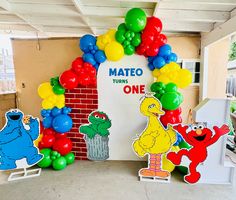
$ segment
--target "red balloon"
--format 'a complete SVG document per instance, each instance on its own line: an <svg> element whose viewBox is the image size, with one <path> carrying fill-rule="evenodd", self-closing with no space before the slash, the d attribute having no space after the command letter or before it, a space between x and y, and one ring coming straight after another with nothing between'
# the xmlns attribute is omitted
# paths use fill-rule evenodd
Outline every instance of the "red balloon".
<svg viewBox="0 0 236 200"><path fill-rule="evenodd" d="M82 57L79 57L77 58L73 61L71 65L71 69L78 75L79 75L80 71L83 67L83 62L84 64Z"/></svg>
<svg viewBox="0 0 236 200"><path fill-rule="evenodd" d="M39 143L39 147L42 148L48 148L52 147L55 141L55 137L56 136L52 135L48 134L50 135L43 135L42 139Z"/></svg>
<svg viewBox="0 0 236 200"><path fill-rule="evenodd" d="M96 76L92 76L94 77L91 77L91 80L90 85L96 86L97 84L97 80Z"/></svg>
<svg viewBox="0 0 236 200"><path fill-rule="evenodd" d="M159 50L159 46L154 44L154 43L150 45L150 48L146 51L146 55L149 56L156 56L158 54Z"/></svg>
<svg viewBox="0 0 236 200"><path fill-rule="evenodd" d="M44 129L43 134L44 135L55 135L55 131L51 128L46 128L48 129Z"/></svg>
<svg viewBox="0 0 236 200"><path fill-rule="evenodd" d="M67 133L56 133L55 135L56 141L57 139L66 138L67 137Z"/></svg>
<svg viewBox="0 0 236 200"><path fill-rule="evenodd" d="M140 55L144 55L146 50L146 47L142 42L141 45L136 48L136 53Z"/></svg>
<svg viewBox="0 0 236 200"><path fill-rule="evenodd" d="M136 53L140 55L149 56L156 56L158 53L160 46L164 45L167 41L166 37L164 34L160 34L160 33L162 30L162 23L159 18L154 17L150 17L147 19L147 23L145 28L141 36L142 41L140 45L136 48Z"/></svg>
<svg viewBox="0 0 236 200"><path fill-rule="evenodd" d="M82 74L84 75L80 75L79 80L80 78L79 82L81 85L86 86L87 86L91 83L91 79L89 75L87 74Z"/></svg>
<svg viewBox="0 0 236 200"><path fill-rule="evenodd" d="M146 31L145 30L141 36L142 42L144 44L146 44L144 46L150 45L154 40L155 36L154 32L150 31L152 32Z"/></svg>
<svg viewBox="0 0 236 200"><path fill-rule="evenodd" d="M71 70L66 70L68 71L64 71L61 75L59 79L60 83L64 88L69 89L73 89L78 86L79 80L77 75Z"/></svg>
<svg viewBox="0 0 236 200"><path fill-rule="evenodd" d="M68 138L61 138L57 140L56 140L53 146L53 150L58 151L61 155L65 155L69 153L72 149L72 143L70 139Z"/></svg>
<svg viewBox="0 0 236 200"><path fill-rule="evenodd" d="M182 112L182 110L180 106L179 108L178 108L175 110L173 111L177 114L181 114Z"/></svg>
<svg viewBox="0 0 236 200"><path fill-rule="evenodd" d="M152 16L153 17L148 17L147 22L145 29L145 30L154 31L155 31L155 34L159 34L162 30L162 23L160 19L156 17Z"/></svg>
<svg viewBox="0 0 236 200"><path fill-rule="evenodd" d="M158 34L157 40L159 44L159 46L162 46L167 43L167 38L164 34L160 34L159 36Z"/></svg>
<svg viewBox="0 0 236 200"><path fill-rule="evenodd" d="M96 69L89 63L85 62L84 64L84 68L85 72L92 76L96 75Z"/></svg>
<svg viewBox="0 0 236 200"><path fill-rule="evenodd" d="M182 123L181 113L181 109L180 107L175 110L171 111L168 110L165 110L165 114L160 117L160 119L163 125L166 126L169 124L175 124Z"/></svg>

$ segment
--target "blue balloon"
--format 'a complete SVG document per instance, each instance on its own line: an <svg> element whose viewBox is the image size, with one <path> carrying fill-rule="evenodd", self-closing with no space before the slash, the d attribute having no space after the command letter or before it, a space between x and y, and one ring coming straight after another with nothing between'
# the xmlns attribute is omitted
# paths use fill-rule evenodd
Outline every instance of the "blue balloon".
<svg viewBox="0 0 236 200"><path fill-rule="evenodd" d="M55 131L59 133L64 133L70 131L71 127L72 129L73 122L70 116L65 114L61 114L57 116L53 119L52 126Z"/></svg>
<svg viewBox="0 0 236 200"><path fill-rule="evenodd" d="M93 55L89 53L85 53L84 55L83 53L83 58L84 62L87 62L93 65L97 64L96 63L96 60L95 60Z"/></svg>
<svg viewBox="0 0 236 200"><path fill-rule="evenodd" d="M166 56L169 56L172 52L171 46L167 44L166 44L162 46L161 46L158 53L158 56L164 56L162 57Z"/></svg>
<svg viewBox="0 0 236 200"><path fill-rule="evenodd" d="M148 57L148 62L152 62L155 58L155 56L152 56Z"/></svg>
<svg viewBox="0 0 236 200"><path fill-rule="evenodd" d="M95 55L94 56L96 61L99 63L102 63L106 61L106 56L104 52L105 51L99 50L95 53Z"/></svg>
<svg viewBox="0 0 236 200"><path fill-rule="evenodd" d="M158 69L162 68L166 63L165 59L163 57L159 56L157 56L153 61L153 66Z"/></svg>
<svg viewBox="0 0 236 200"><path fill-rule="evenodd" d="M48 128L52 127L52 125L53 117L49 116L44 118L43 117L42 125L43 123L43 127Z"/></svg>
<svg viewBox="0 0 236 200"><path fill-rule="evenodd" d="M87 34L83 36L80 40L80 48L82 51L87 53L87 51L88 53L90 49L88 49L96 45L96 38L94 36Z"/></svg>
<svg viewBox="0 0 236 200"><path fill-rule="evenodd" d="M155 68L152 63L148 63L148 66L151 71L153 71Z"/></svg>
<svg viewBox="0 0 236 200"><path fill-rule="evenodd" d="M51 111L51 115L54 117L60 114L61 114L61 109L60 109L56 107L54 107Z"/></svg>
<svg viewBox="0 0 236 200"><path fill-rule="evenodd" d="M92 66L96 69L97 72L99 68L99 66L100 64L96 63L95 65Z"/></svg>
<svg viewBox="0 0 236 200"><path fill-rule="evenodd" d="M45 109L42 109L41 112L41 116L44 117L45 117L45 116L47 113Z"/></svg>
<svg viewBox="0 0 236 200"><path fill-rule="evenodd" d="M176 133L177 135L177 139L175 144L174 145L174 146L178 146L180 142L184 141L183 140L182 136L178 133Z"/></svg>
<svg viewBox="0 0 236 200"><path fill-rule="evenodd" d="M175 53L171 53L168 57L168 60L171 62L177 62L177 55Z"/></svg>
<svg viewBox="0 0 236 200"><path fill-rule="evenodd" d="M70 113L72 109L69 107L63 107L62 109L62 113L65 114L69 114Z"/></svg>

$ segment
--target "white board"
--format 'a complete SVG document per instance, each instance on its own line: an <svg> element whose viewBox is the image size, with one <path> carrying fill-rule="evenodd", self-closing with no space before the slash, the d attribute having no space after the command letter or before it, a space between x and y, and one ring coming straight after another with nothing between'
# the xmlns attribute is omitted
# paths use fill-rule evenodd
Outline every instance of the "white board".
<svg viewBox="0 0 236 200"><path fill-rule="evenodd" d="M153 77L147 65L148 63L145 57L137 55L132 56L124 56L121 60L117 62L113 62L107 61L100 65L97 78L98 84L98 109L105 112L109 117L112 121L112 126L110 129L109 143L110 155L110 160L141 160L134 153L132 149L132 143L136 135L141 134L145 127L147 122L147 118L140 113L139 108L139 100L145 94L126 94L124 91L124 86L129 85L125 88L127 93L129 86L136 85L136 86L145 85L145 92L148 92L150 84L153 82ZM133 75L136 69L138 75L132 76L130 76L130 73L123 76L114 76L115 72L115 68L117 69L116 74L118 75L120 68L127 71L132 69L133 67L132 74ZM129 83L114 83L114 79L121 79ZM142 76L141 74L141 70L142 68Z"/></svg>

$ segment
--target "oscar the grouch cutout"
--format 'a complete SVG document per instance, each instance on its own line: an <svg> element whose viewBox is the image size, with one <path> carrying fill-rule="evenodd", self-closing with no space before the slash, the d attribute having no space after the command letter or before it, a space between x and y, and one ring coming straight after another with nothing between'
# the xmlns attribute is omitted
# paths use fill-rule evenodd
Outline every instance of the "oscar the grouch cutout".
<svg viewBox="0 0 236 200"><path fill-rule="evenodd" d="M104 112L96 111L95 111L90 114L88 118L89 124L81 125L79 131L84 134L84 138L86 142L87 146L87 155L88 159L93 160L105 160L109 158L109 148L108 143L109 139L108 137L110 133L108 129L111 127L111 121L108 117Z"/></svg>

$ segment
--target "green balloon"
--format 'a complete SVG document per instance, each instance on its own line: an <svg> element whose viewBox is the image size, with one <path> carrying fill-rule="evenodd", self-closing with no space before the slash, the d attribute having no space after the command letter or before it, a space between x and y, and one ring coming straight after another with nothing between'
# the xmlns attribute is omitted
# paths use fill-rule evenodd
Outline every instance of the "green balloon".
<svg viewBox="0 0 236 200"><path fill-rule="evenodd" d="M179 92L176 93L179 95L180 101L182 104L183 100L183 95Z"/></svg>
<svg viewBox="0 0 236 200"><path fill-rule="evenodd" d="M130 45L130 41L126 40L125 40L123 44L124 48L125 48Z"/></svg>
<svg viewBox="0 0 236 200"><path fill-rule="evenodd" d="M122 31L124 34L127 30L125 23L121 23L118 27L118 31Z"/></svg>
<svg viewBox="0 0 236 200"><path fill-rule="evenodd" d="M183 148L188 149L192 148L191 147L188 143L183 140L179 143L179 148L182 149Z"/></svg>
<svg viewBox="0 0 236 200"><path fill-rule="evenodd" d="M66 160L67 164L68 165L74 163L75 159L75 157L74 153L71 152L69 153L64 156Z"/></svg>
<svg viewBox="0 0 236 200"><path fill-rule="evenodd" d="M67 165L66 159L62 156L56 159L52 162L53 169L58 170L63 170Z"/></svg>
<svg viewBox="0 0 236 200"><path fill-rule="evenodd" d="M159 93L157 93L153 96L160 100L161 96Z"/></svg>
<svg viewBox="0 0 236 200"><path fill-rule="evenodd" d="M160 102L161 101L163 108L165 108L167 110L173 110L177 109L182 102L181 103L181 98L180 98L178 93L174 92L169 92L164 94L163 93L163 97L162 95Z"/></svg>
<svg viewBox="0 0 236 200"><path fill-rule="evenodd" d="M43 158L39 163L37 163L38 166L42 168L46 168L50 166L51 166L52 162L50 155L52 150L48 148L44 148L46 149L41 149L40 151L41 155L42 153L44 157Z"/></svg>
<svg viewBox="0 0 236 200"><path fill-rule="evenodd" d="M130 55L134 54L135 50L135 48L131 45L129 45L125 47L124 51L126 55Z"/></svg>
<svg viewBox="0 0 236 200"><path fill-rule="evenodd" d="M59 77L53 77L55 78L51 78L50 81L51 86L57 85L59 82Z"/></svg>
<svg viewBox="0 0 236 200"><path fill-rule="evenodd" d="M188 174L188 168L184 166L176 166L178 170L181 174L186 175Z"/></svg>
<svg viewBox="0 0 236 200"><path fill-rule="evenodd" d="M166 86L165 91L168 92L177 92L178 88L176 84L172 83L168 83Z"/></svg>
<svg viewBox="0 0 236 200"><path fill-rule="evenodd" d="M133 46L137 47L138 46L140 45L141 41L141 37L139 33L136 33L131 42Z"/></svg>
<svg viewBox="0 0 236 200"><path fill-rule="evenodd" d="M150 87L151 92L159 93L160 91L164 91L165 89L165 84L164 84L161 82L154 82Z"/></svg>
<svg viewBox="0 0 236 200"><path fill-rule="evenodd" d="M145 13L142 9L138 8L134 8L130 10L126 13L125 20L126 27L130 30L134 32L138 32L142 31L145 27L146 26L147 18Z"/></svg>
<svg viewBox="0 0 236 200"><path fill-rule="evenodd" d="M117 42L121 43L122 44L125 40L125 35L124 37L125 32L119 30L117 31L116 32L115 37Z"/></svg>
<svg viewBox="0 0 236 200"><path fill-rule="evenodd" d="M64 94L65 93L65 89L59 84L55 85L53 87L53 92L58 95Z"/></svg>
<svg viewBox="0 0 236 200"><path fill-rule="evenodd" d="M125 39L126 37L127 39L130 38L132 39L131 35L131 31L126 31L125 35Z"/></svg>
<svg viewBox="0 0 236 200"><path fill-rule="evenodd" d="M236 102L234 101L232 101L230 107L231 114L232 113L236 111Z"/></svg>

